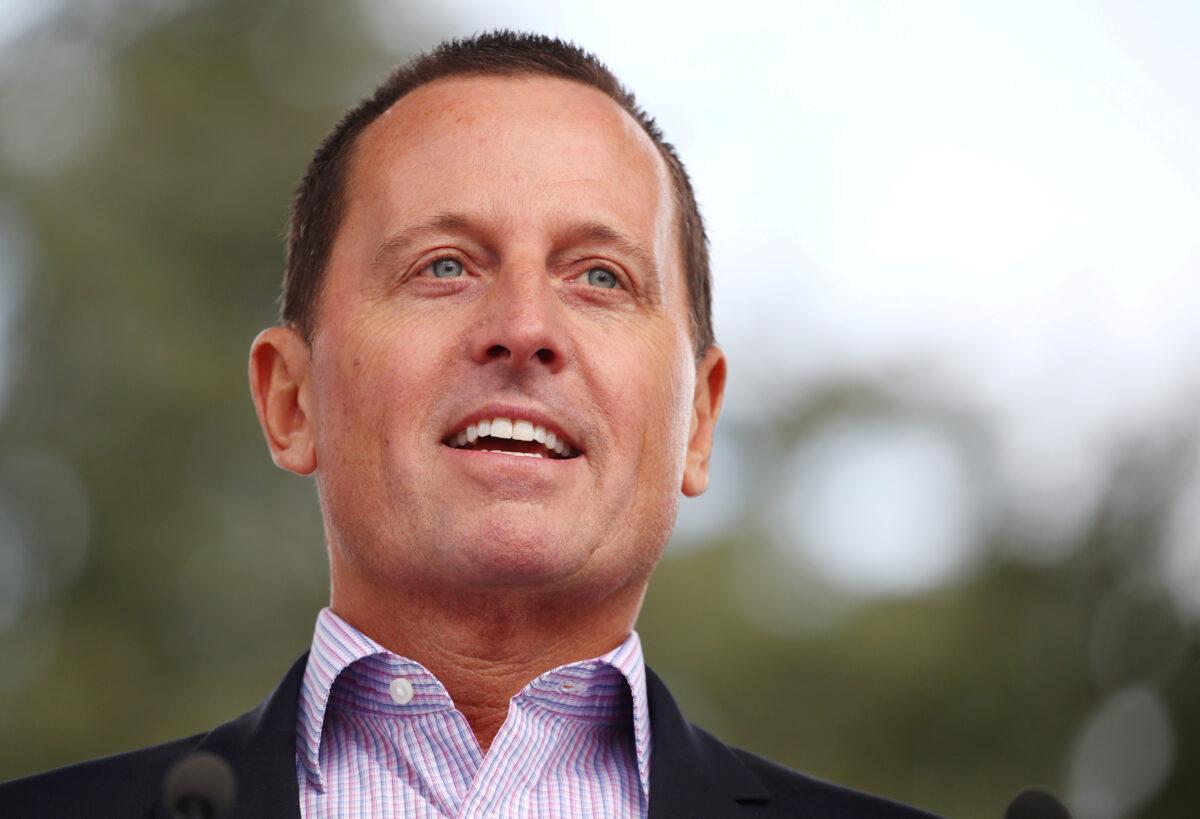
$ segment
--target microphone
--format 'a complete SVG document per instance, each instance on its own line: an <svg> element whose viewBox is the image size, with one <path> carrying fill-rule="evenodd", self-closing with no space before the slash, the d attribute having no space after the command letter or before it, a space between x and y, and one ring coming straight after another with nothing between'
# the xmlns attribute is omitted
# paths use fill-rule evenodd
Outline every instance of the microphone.
<svg viewBox="0 0 1200 819"><path fill-rule="evenodd" d="M1071 819L1070 815L1065 806L1055 797L1047 791L1037 788L1027 788L1019 793L1009 805L1004 815L1004 819Z"/></svg>
<svg viewBox="0 0 1200 819"><path fill-rule="evenodd" d="M236 789L235 775L227 762L221 757L207 751L196 751L180 759L168 771L163 782L163 799L173 819L219 819L233 802Z"/></svg>

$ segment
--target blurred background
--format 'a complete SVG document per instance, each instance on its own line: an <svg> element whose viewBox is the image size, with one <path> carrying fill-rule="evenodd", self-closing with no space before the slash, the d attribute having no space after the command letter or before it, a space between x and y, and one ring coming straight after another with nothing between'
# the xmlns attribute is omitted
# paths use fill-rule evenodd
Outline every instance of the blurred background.
<svg viewBox="0 0 1200 819"><path fill-rule="evenodd" d="M1064 796L1080 819L1195 817L1200 800L1200 362L1200 50L1200 5L1185 3L812 3L662 6L625 0L600 4L274 0L0 0L0 780L205 729L255 705L305 647L328 587L314 486L271 467L248 397L244 367L252 335L274 321L287 199L321 135L394 64L444 38L506 25L569 37L601 55L656 116L690 168L713 241L717 335L731 357L730 391L707 496L687 503L638 625L649 656L694 720L733 742L815 775L961 817L996 817L1019 788L1039 783Z"/></svg>

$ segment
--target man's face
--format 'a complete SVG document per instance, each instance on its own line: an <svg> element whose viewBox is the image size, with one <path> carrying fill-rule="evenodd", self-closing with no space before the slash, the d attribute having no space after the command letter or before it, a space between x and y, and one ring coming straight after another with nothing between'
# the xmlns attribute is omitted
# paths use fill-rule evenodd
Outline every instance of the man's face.
<svg viewBox="0 0 1200 819"><path fill-rule="evenodd" d="M603 594L647 579L673 526L680 489L702 491L692 474L697 376L669 175L654 146L632 119L602 93L579 84L548 78L457 78L432 82L404 98L360 135L350 164L344 219L331 254L311 352L309 408L315 463L335 577L351 573L400 588L530 587ZM542 443L543 431L566 445L565 458ZM704 379L715 357L712 353L699 370Z"/></svg>

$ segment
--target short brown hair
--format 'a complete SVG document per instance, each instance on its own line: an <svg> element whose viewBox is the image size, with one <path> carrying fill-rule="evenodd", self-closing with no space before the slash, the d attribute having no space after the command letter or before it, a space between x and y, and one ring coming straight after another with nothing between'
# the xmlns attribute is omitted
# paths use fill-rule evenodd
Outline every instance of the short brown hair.
<svg viewBox="0 0 1200 819"><path fill-rule="evenodd" d="M707 238L689 177L673 146L665 141L653 118L640 108L634 97L597 58L573 44L548 36L503 30L445 42L395 69L372 94L347 112L319 145L293 197L288 229L286 263L281 300L281 318L310 341L315 328L325 268L344 213L344 185L353 144L360 133L401 98L417 88L440 78L475 75L498 76L542 75L575 81L602 91L631 115L656 145L669 170L673 185L690 305L691 328L698 359L714 342L711 317L711 280Z"/></svg>

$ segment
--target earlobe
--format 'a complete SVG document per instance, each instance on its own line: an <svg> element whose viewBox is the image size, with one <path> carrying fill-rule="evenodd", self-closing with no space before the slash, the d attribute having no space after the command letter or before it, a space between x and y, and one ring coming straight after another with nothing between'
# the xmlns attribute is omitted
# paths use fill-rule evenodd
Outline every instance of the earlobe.
<svg viewBox="0 0 1200 819"><path fill-rule="evenodd" d="M697 374L688 447L681 490L686 496L693 497L703 494L708 484L708 469L716 423L722 407L726 377L726 359L722 350L714 344L709 349L697 367Z"/></svg>
<svg viewBox="0 0 1200 819"><path fill-rule="evenodd" d="M263 331L255 338L250 352L249 371L250 387L259 422L273 459L277 466L300 475L310 475L317 467L310 403L310 349L297 331L290 327L272 327Z"/></svg>

